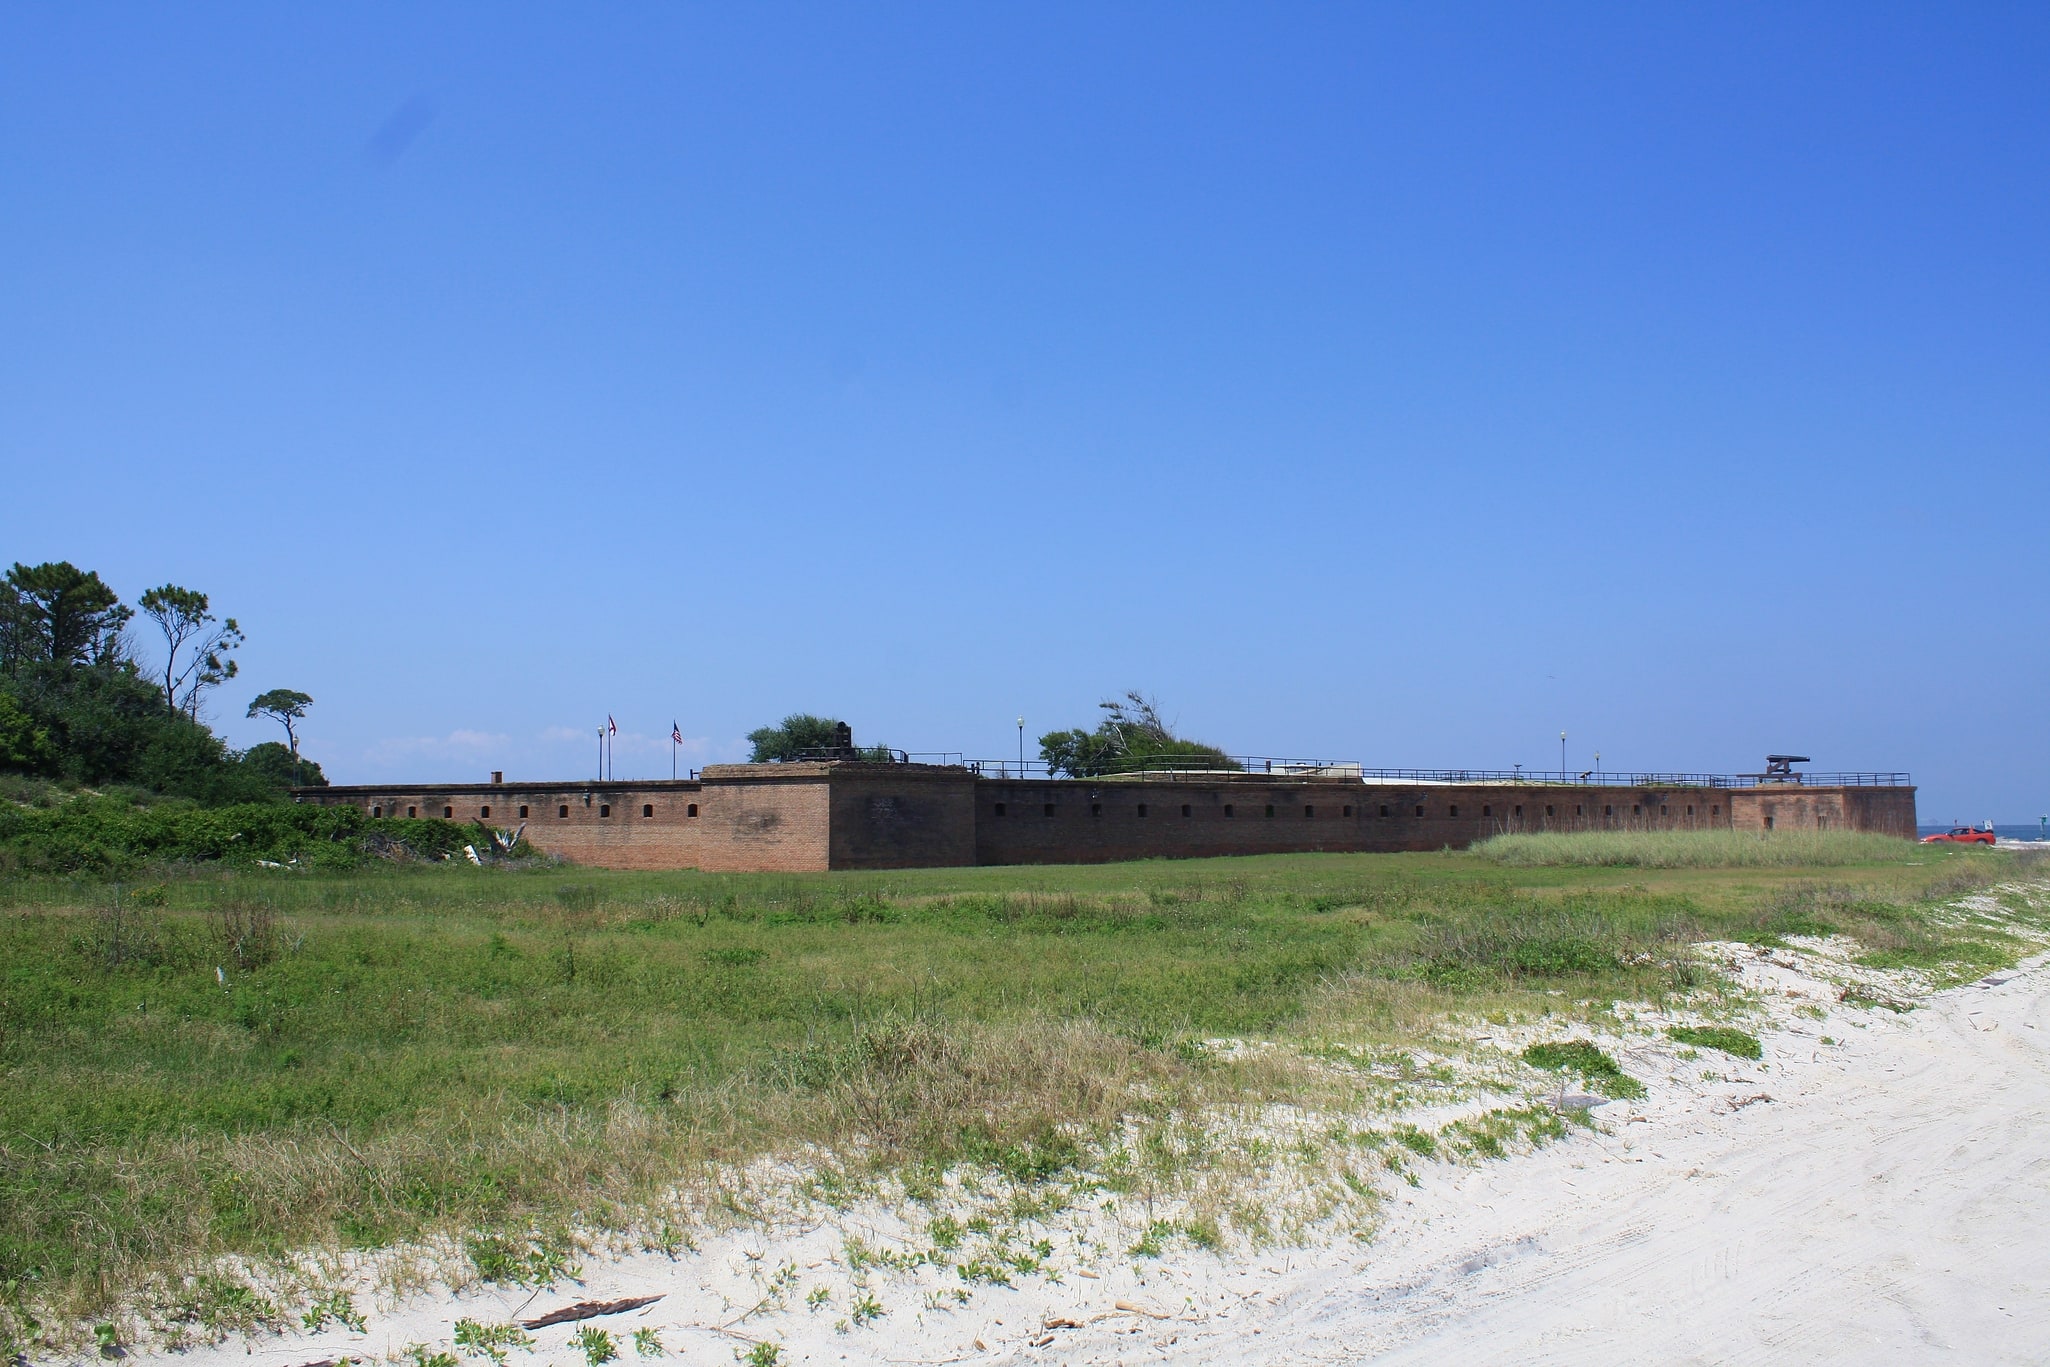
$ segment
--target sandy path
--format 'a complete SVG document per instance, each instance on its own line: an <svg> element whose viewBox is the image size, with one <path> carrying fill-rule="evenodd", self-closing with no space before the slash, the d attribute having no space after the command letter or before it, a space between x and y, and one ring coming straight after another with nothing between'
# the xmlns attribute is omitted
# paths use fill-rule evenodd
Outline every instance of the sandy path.
<svg viewBox="0 0 2050 1367"><path fill-rule="evenodd" d="M1746 1091L1774 1098L1730 1111L1712 1097L1647 1106L1614 1137L1587 1137L1527 1158L1439 1176L1400 1208L1367 1256L1275 1277L1233 1330L1197 1329L1156 1356L1180 1361L1575 1362L2042 1362L2050 1357L2050 969L2041 962L2001 983L1938 993L1905 1017L1871 1012L1857 1030L1835 1017L1808 1040L1782 1034ZM1832 1027L1850 1038L1831 1048L1818 1042ZM1100 1352L1069 1361L1116 1361Z"/></svg>

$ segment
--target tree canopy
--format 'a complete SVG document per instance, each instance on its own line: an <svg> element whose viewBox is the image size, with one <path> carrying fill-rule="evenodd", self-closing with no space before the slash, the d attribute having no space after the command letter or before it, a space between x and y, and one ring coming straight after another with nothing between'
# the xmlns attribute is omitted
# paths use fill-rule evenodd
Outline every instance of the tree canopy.
<svg viewBox="0 0 2050 1367"><path fill-rule="evenodd" d="M1103 716L1094 730L1075 728L1048 732L1040 737L1040 756L1053 773L1079 778L1166 768L1236 770L1242 767L1217 747L1177 736L1159 714L1157 701L1136 690L1129 690L1121 697L1099 703Z"/></svg>
<svg viewBox="0 0 2050 1367"><path fill-rule="evenodd" d="M807 752L827 750L837 745L839 728L844 724L836 719L795 712L787 716L779 723L752 731L746 737L752 748L750 759L754 763L785 762L801 758ZM889 747L880 745L858 748L859 758L880 762L889 762L895 757Z"/></svg>
<svg viewBox="0 0 2050 1367"><path fill-rule="evenodd" d="M245 767L261 775L280 788L299 786L327 787L330 783L317 762L296 754L285 745L274 741L261 742L242 753L240 763Z"/></svg>
<svg viewBox="0 0 2050 1367"><path fill-rule="evenodd" d="M5 618L5 649L10 672L16 664L51 663L62 665L101 663L117 655L121 630L132 613L96 573L81 570L67 562L50 562L32 567L16 562L5 577L5 594L0 596L0 618Z"/></svg>
<svg viewBox="0 0 2050 1367"><path fill-rule="evenodd" d="M206 594L169 584L145 592L137 602L163 634L167 655L161 668L138 660L126 631L135 614L98 574L61 561L30 566L16 562L0 580L0 770L94 786L129 785L212 804L280 800L286 785L269 759L248 762L201 721L202 694L237 673L230 653L244 638L233 618L215 620Z"/></svg>
<svg viewBox="0 0 2050 1367"><path fill-rule="evenodd" d="M146 591L137 601L143 613L157 624L166 642L166 658L162 668L166 706L197 718L202 693L236 676L240 669L231 654L245 639L234 617L219 623L210 612L207 594L168 584Z"/></svg>
<svg viewBox="0 0 2050 1367"><path fill-rule="evenodd" d="M296 690L279 688L266 691L255 698L249 705L246 716L252 718L267 716L279 722L285 729L291 751L297 755L296 722L303 718L314 701L311 696Z"/></svg>

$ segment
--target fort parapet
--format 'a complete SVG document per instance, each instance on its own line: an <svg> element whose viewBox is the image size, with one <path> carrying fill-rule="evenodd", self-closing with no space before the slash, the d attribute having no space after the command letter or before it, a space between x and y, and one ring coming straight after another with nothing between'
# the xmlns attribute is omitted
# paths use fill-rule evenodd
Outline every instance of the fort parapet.
<svg viewBox="0 0 2050 1367"><path fill-rule="evenodd" d="M1220 772L1125 775L1092 780L988 776L958 765L830 761L711 766L692 780L441 786L342 786L294 790L299 801L359 807L366 815L480 821L508 829L521 826L533 846L576 863L629 870L800 871L1084 862L1320 851L1389 852L1457 848L1497 834L1518 831L1843 829L1915 837L1915 790L1903 775L1795 775L1788 783L1685 774L1674 781L1569 782L1503 777L1456 780L1384 778L1341 767L1294 774Z"/></svg>

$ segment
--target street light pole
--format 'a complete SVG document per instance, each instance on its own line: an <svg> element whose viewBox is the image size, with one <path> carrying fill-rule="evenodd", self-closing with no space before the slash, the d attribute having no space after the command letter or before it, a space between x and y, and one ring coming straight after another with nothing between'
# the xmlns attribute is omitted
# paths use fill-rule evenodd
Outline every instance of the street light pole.
<svg viewBox="0 0 2050 1367"><path fill-rule="evenodd" d="M1024 719L1021 714L1017 719L1019 764L1019 775L1021 779L1025 776L1024 759Z"/></svg>
<svg viewBox="0 0 2050 1367"><path fill-rule="evenodd" d="M1561 750L1561 771L1562 779L1566 776L1567 770L1566 749L1567 733L1563 729L1560 734Z"/></svg>

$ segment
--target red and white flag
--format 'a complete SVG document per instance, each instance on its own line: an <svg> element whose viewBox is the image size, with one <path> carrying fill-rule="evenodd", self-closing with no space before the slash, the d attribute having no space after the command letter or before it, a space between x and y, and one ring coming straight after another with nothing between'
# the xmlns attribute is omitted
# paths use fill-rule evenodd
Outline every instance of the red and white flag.
<svg viewBox="0 0 2050 1367"><path fill-rule="evenodd" d="M672 721L672 739L673 743L678 745L682 744L684 739L681 734L679 725L674 721Z"/></svg>
<svg viewBox="0 0 2050 1367"><path fill-rule="evenodd" d="M615 722L610 714L608 714L608 726L607 728L608 734L616 734L618 729Z"/></svg>

